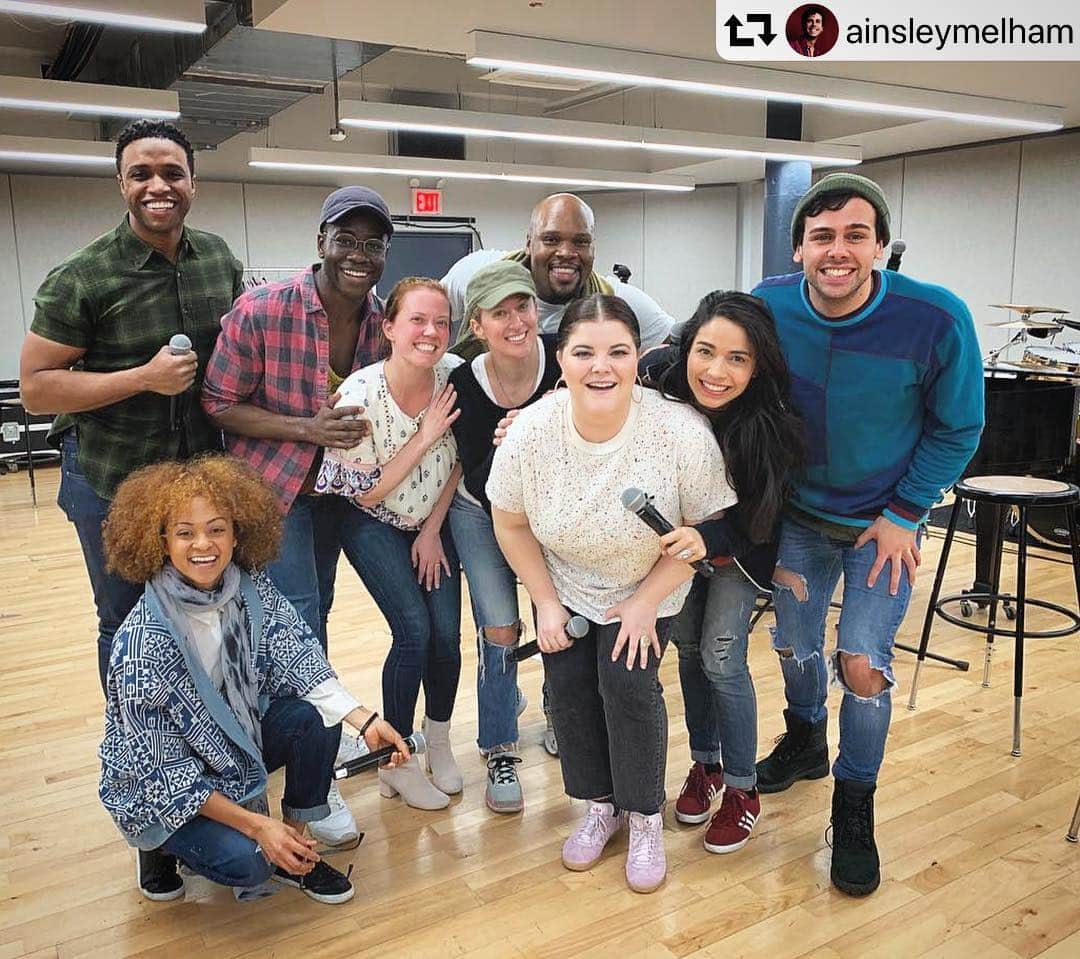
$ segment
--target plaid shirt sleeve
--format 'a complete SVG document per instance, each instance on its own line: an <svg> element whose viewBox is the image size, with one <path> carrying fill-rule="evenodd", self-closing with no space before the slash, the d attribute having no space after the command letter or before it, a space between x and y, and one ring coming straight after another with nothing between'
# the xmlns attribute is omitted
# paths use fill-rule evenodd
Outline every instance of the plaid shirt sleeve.
<svg viewBox="0 0 1080 959"><path fill-rule="evenodd" d="M214 416L248 400L258 388L264 376L264 348L261 331L254 322L254 314L248 307L250 299L242 297L221 320L222 328L208 366L202 394L202 406L207 415Z"/></svg>
<svg viewBox="0 0 1080 959"><path fill-rule="evenodd" d="M53 342L79 349L88 349L93 343L94 311L87 286L83 281L79 271L74 265L65 263L57 266L49 273L34 296L35 312L30 331Z"/></svg>

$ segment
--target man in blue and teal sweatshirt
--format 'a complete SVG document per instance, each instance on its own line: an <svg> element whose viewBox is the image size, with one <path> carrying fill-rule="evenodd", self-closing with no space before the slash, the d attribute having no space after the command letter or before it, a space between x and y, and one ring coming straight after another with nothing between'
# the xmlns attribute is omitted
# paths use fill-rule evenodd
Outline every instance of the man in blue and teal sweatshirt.
<svg viewBox="0 0 1080 959"><path fill-rule="evenodd" d="M893 638L905 614L919 561L919 528L929 509L960 476L977 447L983 424L983 380L979 346L971 315L963 302L945 289L873 267L890 238L888 205L879 186L865 177L840 172L820 179L797 204L791 226L794 259L803 272L764 280L754 292L771 306L791 374L793 400L805 422L807 464L784 510L774 597L777 623L774 639L785 681L787 732L769 756L758 763L758 788L763 792L780 792L799 779L823 778L829 772L826 736L828 675L823 645L829 602L841 573L845 587L832 670L843 692L840 714L840 749L834 766L832 882L853 896L871 894L880 883L880 865L873 832L873 797L890 721Z"/></svg>

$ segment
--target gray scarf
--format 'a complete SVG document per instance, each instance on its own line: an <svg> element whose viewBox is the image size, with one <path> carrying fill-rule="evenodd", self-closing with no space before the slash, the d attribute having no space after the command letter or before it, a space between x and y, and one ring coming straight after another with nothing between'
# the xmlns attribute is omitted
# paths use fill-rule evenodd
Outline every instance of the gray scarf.
<svg viewBox="0 0 1080 959"><path fill-rule="evenodd" d="M258 704L258 681L255 670L254 653L249 640L250 631L249 620L239 595L240 571L233 562L228 565L218 586L207 592L187 582L169 561L164 566L149 583L159 601L166 616L183 636L187 613L204 613L211 610L219 611L223 639L219 656L223 677L223 696L242 727L260 752L262 748L261 725Z"/></svg>

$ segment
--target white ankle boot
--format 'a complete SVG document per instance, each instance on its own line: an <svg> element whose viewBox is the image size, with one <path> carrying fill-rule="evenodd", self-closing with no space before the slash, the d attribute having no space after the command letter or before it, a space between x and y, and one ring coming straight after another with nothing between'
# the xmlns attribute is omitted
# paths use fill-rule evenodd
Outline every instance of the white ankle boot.
<svg viewBox="0 0 1080 959"><path fill-rule="evenodd" d="M384 797L391 798L399 794L408 805L414 808L429 810L444 809L449 803L449 796L442 792L426 778L420 767L418 757L414 755L403 765L392 769L380 768L378 772L380 794Z"/></svg>
<svg viewBox="0 0 1080 959"><path fill-rule="evenodd" d="M428 770L436 787L448 795L460 793L463 787L463 780L460 770L452 753L449 738L450 722L437 722L425 716L422 728L427 745L425 756Z"/></svg>

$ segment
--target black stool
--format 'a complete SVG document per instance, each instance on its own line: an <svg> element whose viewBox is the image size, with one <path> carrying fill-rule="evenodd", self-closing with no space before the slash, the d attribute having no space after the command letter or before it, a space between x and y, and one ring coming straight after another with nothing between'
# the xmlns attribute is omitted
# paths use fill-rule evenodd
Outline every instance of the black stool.
<svg viewBox="0 0 1080 959"><path fill-rule="evenodd" d="M1020 728L1023 687L1024 638L1053 638L1069 635L1080 629L1080 615L1066 607L1043 600L1028 598L1026 592L1027 556L1027 511L1031 508L1061 506L1066 508L1077 602L1080 606L1080 552L1076 524L1076 508L1080 501L1080 487L1060 481L1016 476L976 476L960 481L954 486L955 500L924 622L915 672L912 681L908 709L915 710L919 674L927 652L934 616L939 616L954 625L986 634L983 686L988 686L990 660L995 636L1002 635L1015 637L1014 683L1013 756L1020 757ZM994 509L994 520L989 591L969 592L938 598L959 517L966 501L986 504ZM1013 508L1019 511L1018 534L1017 586L1015 596L1000 592L1001 559L1003 547L1004 510ZM1069 621L1068 625L1053 630L1025 631L1025 612L1028 605L1057 612ZM990 606L986 627L958 617L944 608L950 604L967 602ZM1015 627L997 628L997 603L1010 603L1015 609Z"/></svg>

